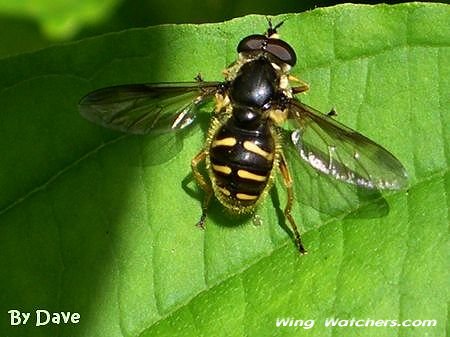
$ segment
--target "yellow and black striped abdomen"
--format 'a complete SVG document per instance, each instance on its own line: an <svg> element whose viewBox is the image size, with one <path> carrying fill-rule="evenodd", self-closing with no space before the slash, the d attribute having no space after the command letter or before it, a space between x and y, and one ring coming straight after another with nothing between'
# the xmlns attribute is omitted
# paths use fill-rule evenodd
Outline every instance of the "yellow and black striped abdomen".
<svg viewBox="0 0 450 337"><path fill-rule="evenodd" d="M231 118L224 126L220 127L218 131L212 140L209 153L210 159L210 170L211 178L216 195L222 204L233 211L240 212L245 211L245 207L251 208L257 201L269 183L274 161L275 151L275 142L268 123L263 123L255 130L247 130L239 128L233 122Z"/></svg>

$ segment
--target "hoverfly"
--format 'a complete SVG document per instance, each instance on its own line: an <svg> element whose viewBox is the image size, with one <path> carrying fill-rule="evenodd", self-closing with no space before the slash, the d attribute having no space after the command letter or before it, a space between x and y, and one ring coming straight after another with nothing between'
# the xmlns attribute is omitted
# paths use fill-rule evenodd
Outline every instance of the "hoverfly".
<svg viewBox="0 0 450 337"><path fill-rule="evenodd" d="M193 176L205 194L198 226L203 228L206 220L208 205L214 195L229 212L236 214L252 213L265 197L272 186L277 172L281 173L287 192L287 203L283 212L292 229L296 245L300 253L306 252L291 211L294 199L293 182L283 150L283 146L294 146L297 157L324 174L344 182L368 189L401 189L407 185L407 173L401 163L384 148L357 132L343 125L331 118L332 112L326 115L299 101L294 95L308 90L308 85L292 76L289 71L296 63L296 53L290 45L278 37L277 30L283 22L273 27L269 19L269 27L266 33L247 36L240 41L237 47L238 59L224 71L225 82L205 82L198 76L194 82L120 85L96 90L84 96L78 104L81 115L93 122L108 128L132 134L153 134L162 132L177 132L193 123L201 105L209 101L216 101L204 146L191 162ZM290 140L283 139L283 133L288 132L282 127L285 122L294 123L294 129L290 132ZM203 161L206 165L207 178L201 173L199 166Z"/></svg>

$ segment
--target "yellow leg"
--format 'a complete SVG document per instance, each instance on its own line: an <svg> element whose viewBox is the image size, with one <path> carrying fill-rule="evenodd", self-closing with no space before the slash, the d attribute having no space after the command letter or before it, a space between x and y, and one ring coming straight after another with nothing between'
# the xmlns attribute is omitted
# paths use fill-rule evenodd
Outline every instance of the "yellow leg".
<svg viewBox="0 0 450 337"><path fill-rule="evenodd" d="M294 219L291 214L292 207L294 198L292 186L293 182L285 159L283 153L280 157L279 168L281 173L287 190L287 203L284 212L285 218L287 218L291 226L294 236L296 245L298 249L301 254L306 254L307 252L302 243L302 241L296 225Z"/></svg>
<svg viewBox="0 0 450 337"><path fill-rule="evenodd" d="M297 94L308 91L309 90L309 86L306 84L307 85L302 85L294 87L292 87L292 90L293 94Z"/></svg>
<svg viewBox="0 0 450 337"><path fill-rule="evenodd" d="M305 82L291 75L289 75L288 80L290 81L293 94L296 94L304 92L309 90L309 85Z"/></svg>
<svg viewBox="0 0 450 337"><path fill-rule="evenodd" d="M202 150L192 159L191 164L191 168L195 179L197 183L202 189L205 193L205 197L202 204L202 214L199 221L196 225L200 228L204 230L207 213L207 209L210 201L213 194L213 191L210 185L206 181L202 174L200 172L198 168L199 164L204 161L207 155L206 151Z"/></svg>

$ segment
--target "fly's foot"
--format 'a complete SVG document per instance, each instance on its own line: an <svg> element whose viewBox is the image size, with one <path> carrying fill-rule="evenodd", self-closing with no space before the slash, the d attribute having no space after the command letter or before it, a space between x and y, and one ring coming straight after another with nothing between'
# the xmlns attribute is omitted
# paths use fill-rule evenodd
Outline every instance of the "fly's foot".
<svg viewBox="0 0 450 337"><path fill-rule="evenodd" d="M205 228L206 218L206 214L207 213L203 212L200 218L200 219L196 225L199 229L204 230Z"/></svg>

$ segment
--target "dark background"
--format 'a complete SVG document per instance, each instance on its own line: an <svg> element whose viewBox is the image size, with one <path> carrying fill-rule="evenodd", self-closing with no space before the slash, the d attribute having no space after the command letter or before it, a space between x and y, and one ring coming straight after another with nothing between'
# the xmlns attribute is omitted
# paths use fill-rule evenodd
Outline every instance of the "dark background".
<svg viewBox="0 0 450 337"><path fill-rule="evenodd" d="M337 1L257 0L245 1L239 0L117 0L116 4L111 9L109 14L95 22L95 20L89 24L84 24L77 26L73 33L67 36L51 37L46 34L37 19L27 14L21 15L16 12L11 14L0 6L0 58L12 55L35 50L57 43L76 40L105 33L123 30L135 27L143 27L166 23L194 23L219 22L249 14L259 14L274 15L284 13L300 12L320 7L330 6L342 3ZM357 3L373 4L382 3L382 1L361 1ZM66 0L53 0L58 6L63 6ZM384 3L394 4L407 1L384 1ZM58 15L57 10L54 15Z"/></svg>
<svg viewBox="0 0 450 337"><path fill-rule="evenodd" d="M261 14L274 15L284 13L300 12L318 7L323 7L335 5L346 2L331 1L267 0L253 0L249 1L235 0L190 0L186 1L174 0L137 0L135 1L123 1L114 14L108 21L102 24L83 31L81 35L96 35L101 32L122 30L132 27L142 27L159 24L170 23L196 23L219 22L249 14ZM379 3L387 3L392 4L406 2L408 1L358 1L358 3L374 4ZM172 10L177 7L180 10Z"/></svg>

